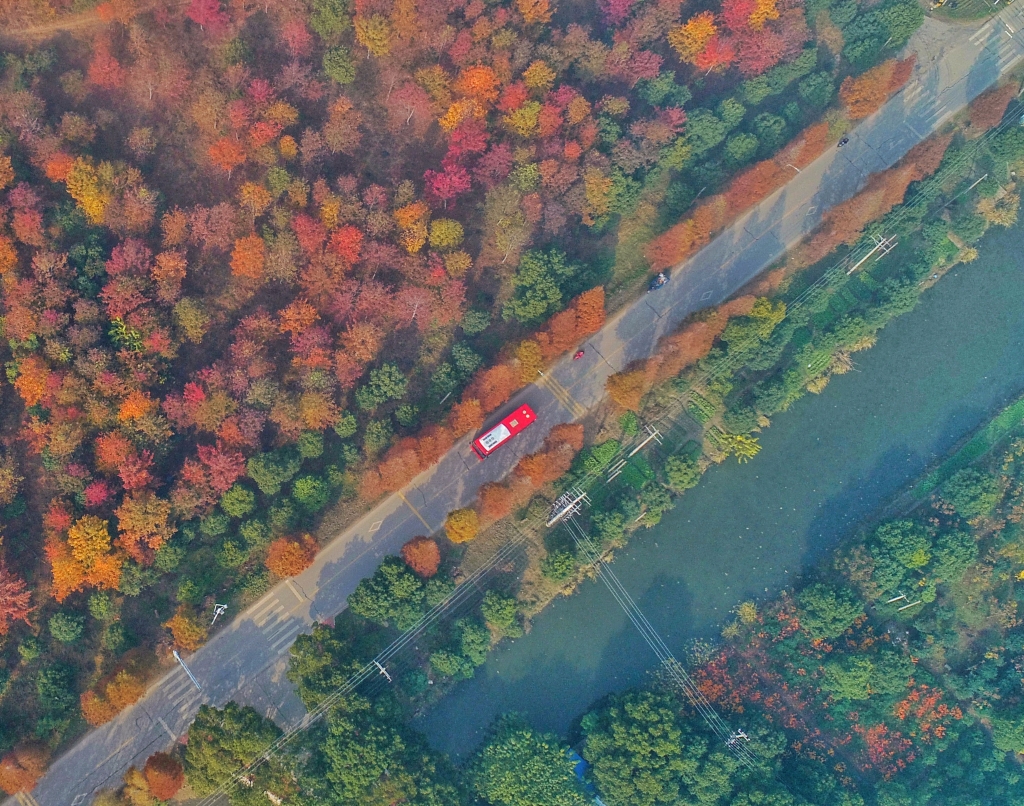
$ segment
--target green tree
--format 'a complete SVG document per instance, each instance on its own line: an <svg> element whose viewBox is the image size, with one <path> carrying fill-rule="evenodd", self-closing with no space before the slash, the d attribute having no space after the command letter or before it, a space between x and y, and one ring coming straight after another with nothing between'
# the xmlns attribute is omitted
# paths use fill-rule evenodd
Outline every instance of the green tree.
<svg viewBox="0 0 1024 806"><path fill-rule="evenodd" d="M993 743L997 749L1003 752L1017 754L1024 753L1024 709L1018 707L993 715L990 719Z"/></svg>
<svg viewBox="0 0 1024 806"><path fill-rule="evenodd" d="M313 792L315 802L337 806L379 806L402 803L412 806L445 806L465 802L450 764L427 747L420 737L404 729L399 708L386 696L372 703L355 694L344 699L330 710L325 740L317 751L317 762L303 782Z"/></svg>
<svg viewBox="0 0 1024 806"><path fill-rule="evenodd" d="M363 436L363 449L368 459L374 459L387 448L391 441L393 430L389 420L371 420L366 426Z"/></svg>
<svg viewBox="0 0 1024 806"><path fill-rule="evenodd" d="M356 67L348 48L340 46L326 50L322 62L324 72L329 78L341 85L351 84L356 78Z"/></svg>
<svg viewBox="0 0 1024 806"><path fill-rule="evenodd" d="M895 591L907 577L910 571L924 568L931 559L932 540L926 529L918 523L908 520L899 520L883 524L875 532L869 544L875 564L873 575L876 582L887 592Z"/></svg>
<svg viewBox="0 0 1024 806"><path fill-rule="evenodd" d="M764 153L772 153L780 147L788 138L788 128L785 119L771 113L765 112L756 116L752 122L752 128L759 141Z"/></svg>
<svg viewBox="0 0 1024 806"><path fill-rule="evenodd" d="M697 485L702 477L698 462L690 457L677 456L668 457L665 464L665 474L668 485L673 491L680 493Z"/></svg>
<svg viewBox="0 0 1024 806"><path fill-rule="evenodd" d="M728 129L724 123L709 110L697 108L688 114L685 137L692 149L692 153L695 158L704 155L725 139Z"/></svg>
<svg viewBox="0 0 1024 806"><path fill-rule="evenodd" d="M517 600L513 597L502 594L496 591L488 591L485 595L481 607L481 612L488 625L502 635L509 637L520 637L524 632L518 621L518 613Z"/></svg>
<svg viewBox="0 0 1024 806"><path fill-rule="evenodd" d="M51 713L59 713L67 710L73 706L76 700L76 694L74 688L74 670L68 665L60 662L50 664L40 670L36 678L36 690L41 704L45 710Z"/></svg>
<svg viewBox="0 0 1024 806"><path fill-rule="evenodd" d="M260 715L254 708L229 701L222 710L206 705L201 706L190 729L184 753L185 778L198 795L209 795L239 770L253 761L273 742L281 735L281 730L273 721ZM255 780L252 789L261 793L267 790L287 791L284 787L276 785L285 775L279 755L256 767L252 774ZM239 792L241 788L232 788L232 792Z"/></svg>
<svg viewBox="0 0 1024 806"><path fill-rule="evenodd" d="M758 138L752 134L742 132L729 137L724 148L724 155L726 162L734 167L742 166L751 160L757 152L759 145Z"/></svg>
<svg viewBox="0 0 1024 806"><path fill-rule="evenodd" d="M334 431L340 438L345 439L355 434L358 429L358 423L354 415L349 412L342 412L337 422L334 427Z"/></svg>
<svg viewBox="0 0 1024 806"><path fill-rule="evenodd" d="M574 764L567 754L568 749L555 736L534 731L519 718L508 715L499 720L492 730L490 737L471 762L469 774L472 785L478 795L493 806L586 806L589 802L573 772Z"/></svg>
<svg viewBox="0 0 1024 806"><path fill-rule="evenodd" d="M866 700L874 696L899 695L907 689L914 667L909 659L893 651L883 650L872 655L850 656L826 663L821 686L839 700Z"/></svg>
<svg viewBox="0 0 1024 806"><path fill-rule="evenodd" d="M89 613L97 620L103 622L107 621L113 617L115 613L115 606L109 594L97 591L89 595L88 603Z"/></svg>
<svg viewBox="0 0 1024 806"><path fill-rule="evenodd" d="M808 76L799 83L797 90L800 97L807 105L814 109L824 109L831 101L835 92L834 81L828 72L822 71Z"/></svg>
<svg viewBox="0 0 1024 806"><path fill-rule="evenodd" d="M670 696L643 691L634 691L611 698L605 706L586 715L581 722L585 743L582 754L593 767L593 778L604 800L624 806L652 806L682 802L685 789L684 779L693 777L707 751L707 741L689 736L677 704Z"/></svg>
<svg viewBox="0 0 1024 806"><path fill-rule="evenodd" d="M535 250L524 253L512 281L514 296L504 304L502 315L504 319L515 319L525 324L532 324L542 321L562 307L564 285L578 273L578 267L567 263L565 254L553 249L544 252Z"/></svg>
<svg viewBox="0 0 1024 806"><path fill-rule="evenodd" d="M473 677L475 667L471 661L463 655L446 650L440 650L431 654L430 659L430 666L437 674L457 680L467 680Z"/></svg>
<svg viewBox="0 0 1024 806"><path fill-rule="evenodd" d="M797 597L801 608L799 619L801 624L814 639L829 639L837 637L853 624L864 612L862 604L857 600L853 592L846 588L837 588L821 583L816 583L804 589Z"/></svg>
<svg viewBox="0 0 1024 806"><path fill-rule="evenodd" d="M305 431L300 436L297 442L297 448L302 459L313 459L318 458L324 453L324 439L321 433L313 431Z"/></svg>
<svg viewBox="0 0 1024 806"><path fill-rule="evenodd" d="M379 368L371 371L368 383L358 389L355 396L357 404L362 410L372 411L389 400L398 399L405 395L409 381L394 363L386 363Z"/></svg>
<svg viewBox="0 0 1024 806"><path fill-rule="evenodd" d="M725 98L718 106L716 110L716 115L728 130L732 130L741 123L746 113L746 108L742 103L734 98Z"/></svg>
<svg viewBox="0 0 1024 806"><path fill-rule="evenodd" d="M291 480L299 470L301 466L301 460L296 451L282 449L267 453L258 454L247 461L247 474L252 479L263 494L269 497L274 497L280 492L282 485Z"/></svg>
<svg viewBox="0 0 1024 806"><path fill-rule="evenodd" d="M337 35L350 29L352 25L351 16L351 5L349 0L314 0L312 7L312 12L309 18L309 25L323 40L330 40Z"/></svg>
<svg viewBox="0 0 1024 806"><path fill-rule="evenodd" d="M398 557L389 557L384 559L372 577L362 580L347 600L352 612L376 623L387 626L391 625L401 630L407 630L416 623L424 612L424 584Z"/></svg>
<svg viewBox="0 0 1024 806"><path fill-rule="evenodd" d="M486 661L490 646L491 635L485 626L471 619L460 619L455 625L461 653L474 666L480 666Z"/></svg>
<svg viewBox="0 0 1024 806"><path fill-rule="evenodd" d="M82 636L84 629L84 617L63 612L59 612L50 617L48 624L51 635L58 641L65 644L72 644Z"/></svg>
<svg viewBox="0 0 1024 806"><path fill-rule="evenodd" d="M968 467L957 472L942 486L941 496L951 503L964 518L971 519L990 514L1000 500L1001 491L998 479Z"/></svg>
<svg viewBox="0 0 1024 806"><path fill-rule="evenodd" d="M319 511L328 503L330 496L330 490L328 484L320 478L312 475L305 475L295 480L292 490L292 499L304 510L311 515Z"/></svg>
<svg viewBox="0 0 1024 806"><path fill-rule="evenodd" d="M251 512L255 507L256 501L254 493L242 485L236 483L222 495L220 502L221 509L232 517L240 519Z"/></svg>
<svg viewBox="0 0 1024 806"><path fill-rule="evenodd" d="M978 546L972 534L962 531L942 533L935 542L931 573L940 581L948 583L955 583L959 581L965 571L976 561L978 554Z"/></svg>
<svg viewBox="0 0 1024 806"><path fill-rule="evenodd" d="M574 553L567 551L555 551L548 554L541 562L541 571L544 576L555 581L563 581L569 578L576 569L577 563Z"/></svg>
<svg viewBox="0 0 1024 806"><path fill-rule="evenodd" d="M894 2L879 11L879 17L889 38L888 46L894 49L899 49L923 23L925 14L922 7L917 2L905 0L901 2Z"/></svg>

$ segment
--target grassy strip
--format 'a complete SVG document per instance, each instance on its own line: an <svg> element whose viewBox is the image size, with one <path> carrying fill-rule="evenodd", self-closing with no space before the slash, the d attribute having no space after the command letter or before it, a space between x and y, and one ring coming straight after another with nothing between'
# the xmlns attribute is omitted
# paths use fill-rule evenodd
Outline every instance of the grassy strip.
<svg viewBox="0 0 1024 806"><path fill-rule="evenodd" d="M1022 396L1005 408L994 418L984 426L966 443L920 481L911 492L911 496L917 501L921 501L958 471L970 465L994 448L998 444L1014 432L1024 419L1024 396Z"/></svg>

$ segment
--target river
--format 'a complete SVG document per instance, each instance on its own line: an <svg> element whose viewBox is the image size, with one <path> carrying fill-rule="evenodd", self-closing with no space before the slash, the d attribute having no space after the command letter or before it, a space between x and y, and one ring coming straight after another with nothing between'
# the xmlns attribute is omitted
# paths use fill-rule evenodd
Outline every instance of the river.
<svg viewBox="0 0 1024 806"><path fill-rule="evenodd" d="M768 597L786 585L893 495L907 488L922 470L1024 389L1024 272L1019 255L1024 249L1024 226L989 234L980 246L981 257L970 266L959 266L925 294L918 307L883 330L874 349L856 355L856 371L834 378L821 395L806 395L761 435L762 453L744 466L732 461L710 469L699 486L687 493L657 527L638 533L627 549L618 553L613 569L673 651L681 657L694 637L716 634L738 601ZM495 716L513 710L524 714L535 727L563 733L590 704L607 693L636 685L657 661L601 582L586 582L574 596L558 600L537 618L529 635L499 647L472 680L462 683L416 724L437 748L459 755L472 751Z"/></svg>

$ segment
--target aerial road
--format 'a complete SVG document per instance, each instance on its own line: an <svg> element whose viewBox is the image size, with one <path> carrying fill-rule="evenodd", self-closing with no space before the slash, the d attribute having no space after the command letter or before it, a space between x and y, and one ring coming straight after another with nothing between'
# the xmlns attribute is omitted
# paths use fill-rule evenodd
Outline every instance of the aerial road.
<svg viewBox="0 0 1024 806"><path fill-rule="evenodd" d="M116 785L130 764L140 765L151 753L165 748L182 736L202 703L221 705L231 699L254 706L286 726L297 723L305 712L284 676L290 644L316 621L334 618L360 580L372 573L383 556L396 553L409 538L438 531L449 511L470 504L481 484L505 477L522 455L537 450L551 425L579 419L602 400L607 377L650 353L659 338L696 310L721 303L785 253L787 249L814 228L826 209L853 196L870 174L888 168L1024 57L1024 4L1014 4L979 26L950 26L929 20L913 41L919 62L911 81L878 112L852 129L843 148L833 148L795 175L787 185L734 222L699 253L669 273L671 282L641 297L609 319L604 328L588 340L578 361L570 354L518 394L484 426L488 430L518 406L530 406L542 427L525 429L481 462L471 448L472 435L462 439L433 467L332 539L303 574L281 583L242 613L227 612L219 618L224 625L209 642L152 685L147 696L109 723L88 733L53 764L32 793L8 800L9 805L80 806L89 802L95 790Z"/></svg>

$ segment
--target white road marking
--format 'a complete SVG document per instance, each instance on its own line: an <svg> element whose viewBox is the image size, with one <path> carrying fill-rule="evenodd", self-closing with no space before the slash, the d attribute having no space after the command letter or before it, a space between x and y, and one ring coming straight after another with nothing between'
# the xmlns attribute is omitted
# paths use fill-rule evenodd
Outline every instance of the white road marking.
<svg viewBox="0 0 1024 806"><path fill-rule="evenodd" d="M273 608L265 612L258 618L253 620L257 627L261 629L272 619L279 618L282 613L286 612L284 607L280 603L279 601L275 600Z"/></svg>
<svg viewBox="0 0 1024 806"><path fill-rule="evenodd" d="M302 625L298 623L294 628L287 631L271 645L271 649L275 654L279 652L290 645L302 630Z"/></svg>
<svg viewBox="0 0 1024 806"><path fill-rule="evenodd" d="M924 91L923 84L917 83L904 91L903 96L904 103L907 105L913 104L916 99L919 98Z"/></svg>
<svg viewBox="0 0 1024 806"><path fill-rule="evenodd" d="M305 597L302 595L297 587L291 579L285 580L285 584L300 603L304 601Z"/></svg>
<svg viewBox="0 0 1024 806"><path fill-rule="evenodd" d="M989 22L983 26L968 39L973 44L977 45L981 39L987 37L993 24Z"/></svg>
<svg viewBox="0 0 1024 806"><path fill-rule="evenodd" d="M271 595L267 599L260 603L258 607L252 611L251 616L253 620L258 622L259 617L265 613L268 609L272 609L280 606L280 603L276 596Z"/></svg>
<svg viewBox="0 0 1024 806"><path fill-rule="evenodd" d="M163 727L170 737L172 741L177 741L178 737L173 733L167 724L162 717L158 717L157 720L159 724Z"/></svg>
<svg viewBox="0 0 1024 806"><path fill-rule="evenodd" d="M375 522L370 526L369 531L372 533L377 531L383 526L383 522L384 521L380 520Z"/></svg>

